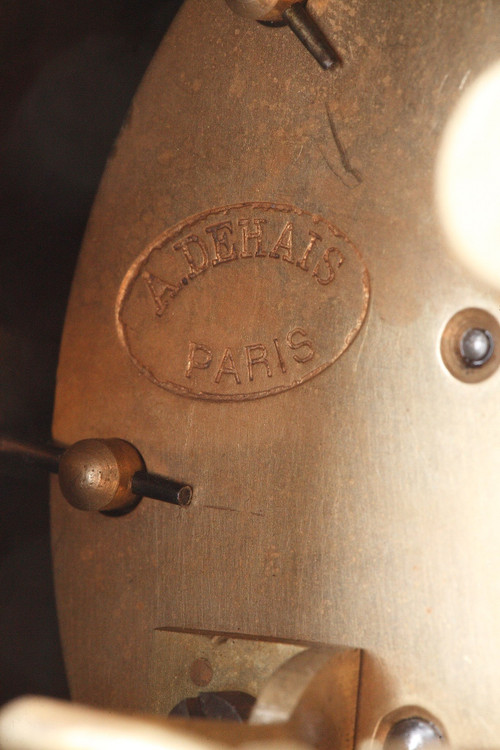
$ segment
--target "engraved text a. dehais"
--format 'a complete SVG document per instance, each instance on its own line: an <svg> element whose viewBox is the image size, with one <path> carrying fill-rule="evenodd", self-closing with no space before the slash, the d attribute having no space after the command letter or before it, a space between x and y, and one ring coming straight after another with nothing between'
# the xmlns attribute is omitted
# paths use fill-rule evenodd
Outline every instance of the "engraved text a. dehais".
<svg viewBox="0 0 500 750"><path fill-rule="evenodd" d="M204 212L173 227L157 239L133 262L120 288L116 311L118 334L133 362L154 384L181 395L218 401L241 401L279 393L303 383L336 361L354 339L366 316L369 294L368 274L361 255L345 234L321 217L290 206L267 203L242 203Z"/></svg>

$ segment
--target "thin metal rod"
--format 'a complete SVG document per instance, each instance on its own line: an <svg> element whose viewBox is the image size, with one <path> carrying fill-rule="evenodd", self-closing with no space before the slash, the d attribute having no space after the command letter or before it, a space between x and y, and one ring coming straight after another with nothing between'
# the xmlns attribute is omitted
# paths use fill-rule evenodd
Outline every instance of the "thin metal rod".
<svg viewBox="0 0 500 750"><path fill-rule="evenodd" d="M59 466L59 460L64 450L55 446L46 446L17 440L5 435L0 435L0 455L4 455L12 457L19 458L28 464L35 465L52 473L57 473Z"/></svg>
<svg viewBox="0 0 500 750"><path fill-rule="evenodd" d="M140 497L146 497L168 503L185 506L190 504L193 493L192 486L180 483L157 474L151 474L146 471L139 471L132 478L132 492ZM27 464L34 465L56 474L59 470L59 460L66 449L53 446L46 446L18 440L5 435L0 434L0 455L21 459Z"/></svg>
<svg viewBox="0 0 500 750"><path fill-rule="evenodd" d="M296 2L283 12L283 17L296 35L325 71L333 66L341 64L341 59L319 27L309 14L302 2Z"/></svg>
<svg viewBox="0 0 500 750"><path fill-rule="evenodd" d="M191 502L193 490L191 486L171 480L162 476L145 472L137 472L132 479L132 491L139 496L143 496L169 503L183 506L187 505Z"/></svg>

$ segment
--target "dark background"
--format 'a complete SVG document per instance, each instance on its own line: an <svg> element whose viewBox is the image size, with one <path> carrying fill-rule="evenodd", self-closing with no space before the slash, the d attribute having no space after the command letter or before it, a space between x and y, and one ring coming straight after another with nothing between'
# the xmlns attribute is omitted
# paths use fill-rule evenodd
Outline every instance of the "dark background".
<svg viewBox="0 0 500 750"><path fill-rule="evenodd" d="M105 162L138 83L182 0L0 0L0 430L23 439L49 441L58 351L66 304L76 259L85 225ZM51 572L47 477L43 472L0 458L0 704L25 692L67 697L67 689L59 643Z"/></svg>

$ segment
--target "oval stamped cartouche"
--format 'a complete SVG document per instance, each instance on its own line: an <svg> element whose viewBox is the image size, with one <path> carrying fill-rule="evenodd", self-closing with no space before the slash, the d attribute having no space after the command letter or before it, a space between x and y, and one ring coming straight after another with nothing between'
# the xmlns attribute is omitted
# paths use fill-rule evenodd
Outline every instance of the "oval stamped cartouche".
<svg viewBox="0 0 500 750"><path fill-rule="evenodd" d="M333 364L353 342L366 316L369 298L369 277L362 257L347 236L325 219L291 206L268 203L247 202L210 210L192 217L165 232L140 254L124 277L117 301L116 315L119 338L138 369L155 384L179 395L216 401L239 401L265 397L300 385Z"/></svg>

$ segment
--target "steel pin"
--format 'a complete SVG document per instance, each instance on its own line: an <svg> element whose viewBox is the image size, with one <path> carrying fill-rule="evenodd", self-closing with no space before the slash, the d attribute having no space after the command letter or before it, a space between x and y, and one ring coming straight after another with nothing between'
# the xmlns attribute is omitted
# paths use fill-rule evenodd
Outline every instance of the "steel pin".
<svg viewBox="0 0 500 750"><path fill-rule="evenodd" d="M320 65L323 69L327 70L337 65L341 65L341 59L313 18L309 15L304 2L295 2L288 8L284 10L282 14L283 18L295 34Z"/></svg>
<svg viewBox="0 0 500 750"><path fill-rule="evenodd" d="M0 455L22 459L25 463L34 465L59 475L61 491L68 502L78 509L117 513L122 513L135 507L143 496L168 503L183 506L190 505L193 491L191 486L147 471L141 455L133 445L121 439L88 439L79 441L68 448L41 445L18 440L0 434Z"/></svg>
<svg viewBox="0 0 500 750"><path fill-rule="evenodd" d="M308 12L306 6L306 0L225 0L232 11L245 18L254 20L264 25L271 26L279 26L288 25L321 66L325 70L341 64L342 60L316 22Z"/></svg>

